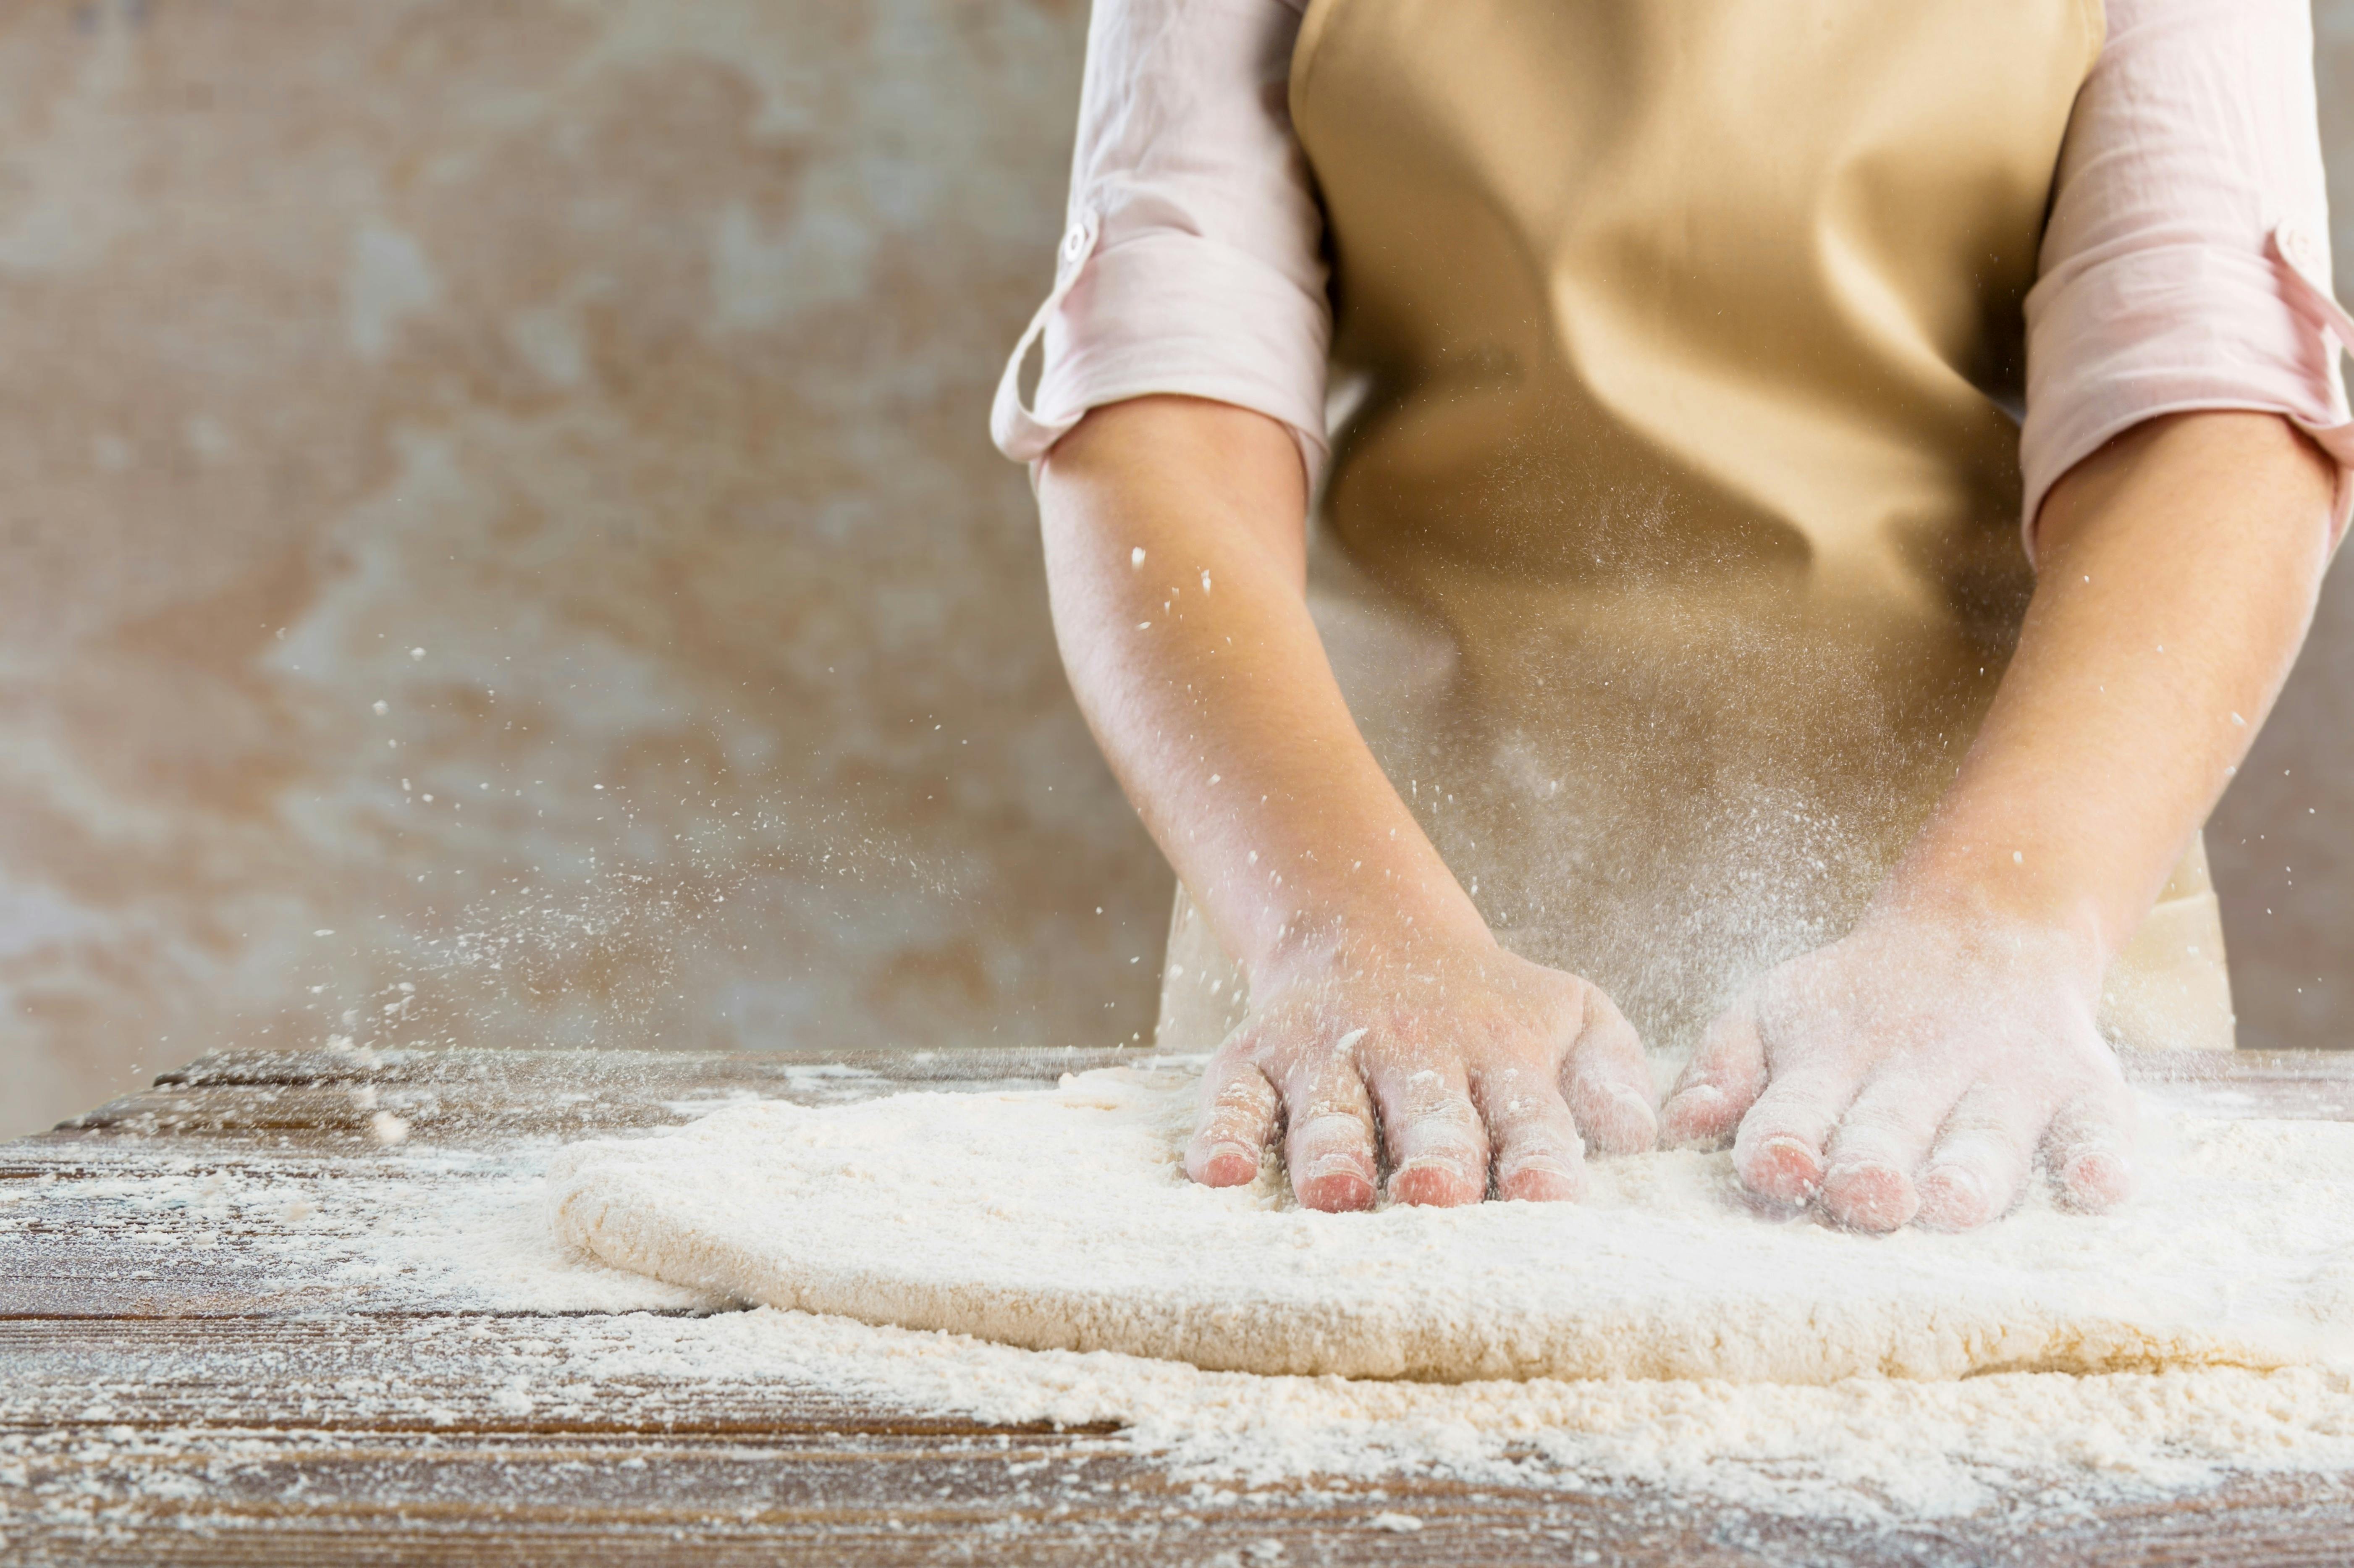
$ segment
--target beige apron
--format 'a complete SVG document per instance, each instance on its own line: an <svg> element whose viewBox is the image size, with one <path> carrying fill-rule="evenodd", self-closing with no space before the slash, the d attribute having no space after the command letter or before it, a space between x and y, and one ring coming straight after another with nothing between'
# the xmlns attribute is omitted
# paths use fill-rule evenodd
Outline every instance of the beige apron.
<svg viewBox="0 0 2354 1568"><path fill-rule="evenodd" d="M1654 1044L1678 1048L1760 970L1844 933L1955 772L2004 670L2032 583L2018 532L2023 313L2063 130L2104 33L2096 0L1313 0L1291 66L1291 109L1323 199L1334 259L1336 441L1316 524L1310 599L1351 706L1381 762L1506 947L1603 985ZM2217 907L2195 838L2156 911L2108 977L2104 1027L2130 1045L2229 1048L2232 1023ZM1243 982L1181 890L1164 971L1160 1044L1207 1050L1242 1016Z"/></svg>

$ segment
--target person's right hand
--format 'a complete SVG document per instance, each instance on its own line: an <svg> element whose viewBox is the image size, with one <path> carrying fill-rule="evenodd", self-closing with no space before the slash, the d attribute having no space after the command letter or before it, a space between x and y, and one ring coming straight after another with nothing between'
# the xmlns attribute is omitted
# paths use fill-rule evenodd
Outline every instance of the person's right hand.
<svg viewBox="0 0 2354 1568"><path fill-rule="evenodd" d="M1491 943L1423 946L1410 959L1326 960L1254 990L1249 1014L1216 1052L1204 1080L1202 1118L1183 1159L1189 1177L1213 1188L1249 1183L1279 1133L1293 1189L1303 1207L1329 1212L1369 1209L1379 1192L1380 1156L1387 1155L1389 1195L1401 1202L1453 1205L1479 1202L1492 1190L1500 1199L1574 1200L1585 1191L1585 1149L1625 1154L1652 1148L1658 1129L1657 1094L1636 1033L1606 995L1585 980L1521 959Z"/></svg>

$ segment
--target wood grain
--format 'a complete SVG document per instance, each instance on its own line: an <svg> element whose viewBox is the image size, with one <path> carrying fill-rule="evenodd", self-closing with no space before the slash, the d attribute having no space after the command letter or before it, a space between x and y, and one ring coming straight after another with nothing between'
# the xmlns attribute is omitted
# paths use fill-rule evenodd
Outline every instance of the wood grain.
<svg viewBox="0 0 2354 1568"><path fill-rule="evenodd" d="M2062 1564L2343 1563L2354 1560L2354 1484L2345 1478L2250 1478L2193 1499L2106 1510L2060 1528L1996 1517L1894 1531L1772 1518L1638 1487L1480 1489L1429 1479L1226 1492L1179 1484L1103 1430L1009 1428L857 1403L789 1380L588 1376L580 1350L612 1319L595 1309L559 1314L410 1273L359 1277L376 1215L450 1201L467 1183L512 1180L522 1154L583 1135L682 1122L705 1104L748 1094L822 1104L904 1089L1031 1086L1135 1054L984 1052L831 1060L652 1053L222 1053L41 1137L0 1146L0 1561L149 1563L1258 1563ZM2225 1114L2354 1118L2354 1056L2243 1054L2227 1058L2141 1058L2134 1075L2167 1099ZM386 1146L369 1129L380 1110L408 1123L407 1139ZM1382 1529L1382 1516L1411 1515L1419 1529Z"/></svg>

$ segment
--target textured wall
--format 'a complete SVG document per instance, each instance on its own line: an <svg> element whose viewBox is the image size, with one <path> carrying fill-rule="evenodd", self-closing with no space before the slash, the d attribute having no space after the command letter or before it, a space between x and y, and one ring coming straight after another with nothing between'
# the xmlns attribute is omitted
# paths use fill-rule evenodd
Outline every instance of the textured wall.
<svg viewBox="0 0 2354 1568"><path fill-rule="evenodd" d="M1051 652L1024 484L987 449L981 420L998 359L1048 279L1086 16L1076 0L27 0L0 9L0 1136L46 1123L214 1044L326 1039L674 1044L1106 1043L1146 1027L1167 881L1072 713ZM2339 847L2354 786L2354 584L2333 585L2320 648L2216 830L2250 1043L2336 1044L2354 956L2354 857ZM2330 0L2324 69L2354 82L2354 0Z"/></svg>
<svg viewBox="0 0 2354 1568"><path fill-rule="evenodd" d="M2209 843L2223 910L2243 1046L2354 1047L2354 575L2342 558L2327 581L2306 652L2246 765L2209 826ZM2314 8L2322 137L2329 163L2338 294L2354 300L2354 0L2318 0Z"/></svg>
<svg viewBox="0 0 2354 1568"><path fill-rule="evenodd" d="M0 1136L46 1123L211 1045L326 1038L763 1046L817 1042L1102 1044L1148 1026L1166 875L1094 755L1053 658L1025 482L987 447L982 417L997 363L1052 274L1085 6L1019 0L122 0L78 6L29 1L0 9Z"/></svg>

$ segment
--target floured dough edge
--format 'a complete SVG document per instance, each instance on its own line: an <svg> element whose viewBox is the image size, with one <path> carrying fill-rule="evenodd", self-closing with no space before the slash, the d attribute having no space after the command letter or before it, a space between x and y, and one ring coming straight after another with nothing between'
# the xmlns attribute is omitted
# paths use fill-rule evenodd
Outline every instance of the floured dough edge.
<svg viewBox="0 0 2354 1568"><path fill-rule="evenodd" d="M996 1285L939 1284L836 1266L781 1267L636 1194L623 1203L562 1158L551 1176L555 1230L571 1246L615 1266L745 1302L915 1330L945 1331L1031 1350L1101 1351L1190 1364L1204 1371L1447 1383L1494 1380L1687 1380L1823 1385L1859 1376L1943 1382L1998 1372L2104 1373L2222 1366L2268 1372L2309 1359L2296 1351L2097 1317L2059 1316L2043 1308L1918 1310L1918 1304L1819 1304L1803 1311L1764 1305L1746 1321L1697 1321L1608 1308L1575 1321L1469 1320L1444 1308L1405 1312L1399 1303L1313 1302L1245 1295L1207 1308L1067 1287L1015 1293Z"/></svg>

